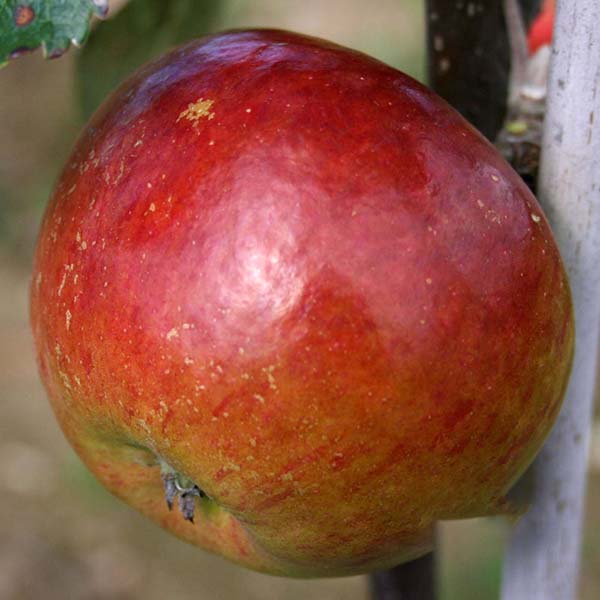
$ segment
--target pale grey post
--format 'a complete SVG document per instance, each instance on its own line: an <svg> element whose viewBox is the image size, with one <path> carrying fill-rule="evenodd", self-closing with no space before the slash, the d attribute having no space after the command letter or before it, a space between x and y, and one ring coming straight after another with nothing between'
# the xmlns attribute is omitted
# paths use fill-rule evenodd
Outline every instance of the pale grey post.
<svg viewBox="0 0 600 600"><path fill-rule="evenodd" d="M574 366L564 406L554 430L533 467L533 503L530 510L514 527L507 550L502 590L502 600L575 600L577 593L587 463L600 327L600 0L557 0L553 55L551 65L538 194L551 222L570 276L576 312L576 349Z"/></svg>

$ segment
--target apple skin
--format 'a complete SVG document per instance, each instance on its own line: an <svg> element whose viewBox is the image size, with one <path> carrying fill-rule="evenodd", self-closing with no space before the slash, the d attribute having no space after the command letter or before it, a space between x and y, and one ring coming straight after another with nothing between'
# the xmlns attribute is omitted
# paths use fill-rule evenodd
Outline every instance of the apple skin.
<svg viewBox="0 0 600 600"><path fill-rule="evenodd" d="M439 97L409 77L367 56L323 41L281 31L258 30L225 33L189 43L141 69L108 99L84 130L55 189L41 228L32 281L31 316L41 374L64 434L90 469L109 490L177 536L253 569L294 577L345 575L385 568L428 552L435 521L507 512L506 491L532 460L558 415L573 353L573 315L568 282L551 231L534 196L488 142ZM194 524L166 507L159 460L196 483L209 497L198 501Z"/></svg>

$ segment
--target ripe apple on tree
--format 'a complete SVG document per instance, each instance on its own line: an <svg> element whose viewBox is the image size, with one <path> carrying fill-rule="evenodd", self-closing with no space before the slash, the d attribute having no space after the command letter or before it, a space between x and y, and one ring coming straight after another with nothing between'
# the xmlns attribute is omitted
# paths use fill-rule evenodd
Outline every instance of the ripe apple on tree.
<svg viewBox="0 0 600 600"><path fill-rule="evenodd" d="M568 283L552 234L535 198L493 147L445 102L411 78L371 58L323 41L283 31L237 31L194 41L143 67L112 95L85 128L59 180L42 224L32 282L31 314L41 374L62 429L87 466L110 491L181 538L257 570L292 576L344 575L385 568L428 552L435 521L507 512L506 491L529 464L548 433L560 407L573 352L573 319ZM180 509L168 510L177 498Z"/></svg>

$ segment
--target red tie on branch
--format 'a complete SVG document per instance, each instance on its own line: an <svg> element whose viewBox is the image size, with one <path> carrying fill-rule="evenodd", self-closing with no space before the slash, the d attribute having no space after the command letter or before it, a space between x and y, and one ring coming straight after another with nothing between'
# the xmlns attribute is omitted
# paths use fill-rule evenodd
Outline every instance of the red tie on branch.
<svg viewBox="0 0 600 600"><path fill-rule="evenodd" d="M542 132L546 103L546 89L551 53L550 49L555 13L555 0L546 0L526 31L520 5L518 0L504 0L507 27L511 50L511 68L507 117L495 143L506 159L534 190L539 164Z"/></svg>
<svg viewBox="0 0 600 600"><path fill-rule="evenodd" d="M530 26L528 33L528 46L531 56L542 46L550 45L552 40L552 35L555 13L555 0L545 0L539 13Z"/></svg>

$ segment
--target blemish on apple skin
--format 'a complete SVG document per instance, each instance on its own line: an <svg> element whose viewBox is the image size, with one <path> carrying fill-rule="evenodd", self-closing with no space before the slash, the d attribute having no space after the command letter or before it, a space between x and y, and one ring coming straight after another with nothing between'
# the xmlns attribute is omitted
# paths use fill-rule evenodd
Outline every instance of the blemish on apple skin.
<svg viewBox="0 0 600 600"><path fill-rule="evenodd" d="M538 215L534 213L531 213L531 217L532 219L535 223L539 223L541 221L541 217Z"/></svg>
<svg viewBox="0 0 600 600"><path fill-rule="evenodd" d="M267 378L269 383L269 387L274 390L277 390L277 387L275 377L273 376L273 372L275 369L275 365L269 365L269 367L263 368L262 367L262 371L267 375Z"/></svg>
<svg viewBox="0 0 600 600"><path fill-rule="evenodd" d="M501 219L499 215L493 210L487 210L485 216L486 220L491 221L491 222L500 224L501 223Z"/></svg>
<svg viewBox="0 0 600 600"><path fill-rule="evenodd" d="M76 235L76 241L79 245L79 249L85 251L87 248L87 242L84 240L82 240L81 232L77 232Z"/></svg>
<svg viewBox="0 0 600 600"><path fill-rule="evenodd" d="M13 16L13 20L15 24L18 28L24 27L32 23L35 18L36 14L31 6L23 5L19 5L14 8Z"/></svg>
<svg viewBox="0 0 600 600"><path fill-rule="evenodd" d="M66 282L67 275L66 271L63 275L62 279L57 290L57 296L60 297L61 295Z"/></svg>
<svg viewBox="0 0 600 600"><path fill-rule="evenodd" d="M137 419L137 422L147 434L151 434L151 430L149 426L145 420L143 419Z"/></svg>
<svg viewBox="0 0 600 600"><path fill-rule="evenodd" d="M69 332L71 323L72 315L71 311L68 309L67 309L65 314L66 326L67 332L68 330Z"/></svg>
<svg viewBox="0 0 600 600"><path fill-rule="evenodd" d="M165 337L167 341L169 341L175 338L177 338L179 337L179 333L177 329L178 328L172 328L166 335Z"/></svg>
<svg viewBox="0 0 600 600"><path fill-rule="evenodd" d="M122 160L121 158L119 166L119 171L113 181L113 185L117 185L123 176L125 167L123 158Z"/></svg>
<svg viewBox="0 0 600 600"><path fill-rule="evenodd" d="M60 370L58 372L60 377L61 377L63 384L66 389L70 391L72 390L72 387L70 383L70 380L67 374Z"/></svg>
<svg viewBox="0 0 600 600"><path fill-rule="evenodd" d="M205 118L208 120L212 120L216 114L210 110L214 104L214 101L210 99L204 99L201 97L193 103L188 104L188 107L180 113L175 123L177 123L184 118L193 123L193 127L197 129L200 119Z"/></svg>

